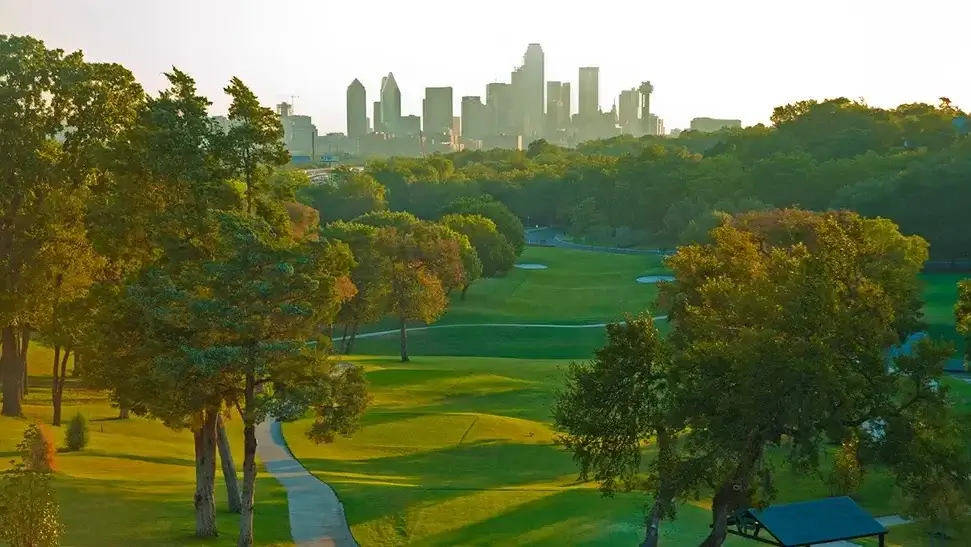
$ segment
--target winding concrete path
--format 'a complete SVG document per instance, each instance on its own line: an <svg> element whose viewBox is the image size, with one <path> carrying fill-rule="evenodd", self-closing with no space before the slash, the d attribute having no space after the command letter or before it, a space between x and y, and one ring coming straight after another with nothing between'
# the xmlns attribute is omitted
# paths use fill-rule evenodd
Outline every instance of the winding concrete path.
<svg viewBox="0 0 971 547"><path fill-rule="evenodd" d="M257 456L263 463L267 471L283 485L287 493L291 535L297 547L359 547L349 529L341 502L332 488L315 477L294 458L287 446L279 423L270 419L257 426Z"/></svg>

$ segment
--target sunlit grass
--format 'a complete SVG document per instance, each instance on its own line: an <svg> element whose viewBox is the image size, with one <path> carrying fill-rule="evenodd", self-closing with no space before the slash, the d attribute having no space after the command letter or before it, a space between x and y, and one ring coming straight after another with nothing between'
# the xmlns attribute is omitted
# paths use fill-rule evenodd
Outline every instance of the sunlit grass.
<svg viewBox="0 0 971 547"><path fill-rule="evenodd" d="M173 431L154 421L142 419L117 420L118 411L110 406L103 394L79 388L73 384L65 391L64 422L79 412L88 418L92 441L84 451L58 454L55 486L60 505L61 517L67 531L62 545L80 547L171 547L189 545L229 546L237 544L238 516L228 513L221 475L217 481L219 539L203 541L194 538L194 512L193 508L194 476L193 444L190 433ZM264 473L258 481L256 523L258 546L291 546L286 496L278 482ZM25 419L0 418L0 470L7 468L25 428L32 420L50 424L51 414L50 377L35 376L30 379L34 385L24 407ZM48 373L53 358L49 349L35 344L29 355L31 373ZM227 424L239 470L242 462L242 430L238 419ZM63 446L63 428L51 428L55 443Z"/></svg>

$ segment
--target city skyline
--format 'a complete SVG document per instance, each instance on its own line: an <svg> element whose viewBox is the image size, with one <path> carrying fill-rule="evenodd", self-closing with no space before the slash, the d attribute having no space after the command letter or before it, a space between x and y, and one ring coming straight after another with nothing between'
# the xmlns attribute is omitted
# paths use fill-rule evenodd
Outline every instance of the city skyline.
<svg viewBox="0 0 971 547"><path fill-rule="evenodd" d="M242 78L267 106L295 98L295 112L311 116L322 132L345 131L346 86L357 77L368 91L369 104L377 97L381 78L393 70L402 93L402 112L420 115L424 87L453 86L454 113L462 96L486 96L485 83L508 80L509 70L521 62L525 43L543 44L546 81L572 82L574 111L578 102L576 70L578 66L600 66L601 108L608 111L617 94L648 78L658 86L650 111L661 113L669 127L686 127L692 117L734 117L748 124L767 121L773 107L795 101L843 96L885 107L916 101L934 103L944 95L966 110L971 104L971 74L956 68L961 62L955 55L968 49L960 32L949 23L971 17L971 6L958 0L936 1L915 12L871 0L849 3L826 0L781 4L758 0L726 4L718 2L658 3L647 13L640 2L620 0L601 2L589 16L570 9L554 10L548 4L497 0L486 8L459 8L442 0L426 0L421 9L371 0L322 6L311 1L255 2L242 11L226 0L201 3L177 0L161 5L98 0L16 2L0 0L0 33L30 34L66 50L82 49L91 60L119 62L130 68L149 93L164 87L163 73L174 65L196 78L200 93L213 100L212 114L224 114L229 102L221 90L233 75ZM431 41L417 38L431 21L450 31Z"/></svg>

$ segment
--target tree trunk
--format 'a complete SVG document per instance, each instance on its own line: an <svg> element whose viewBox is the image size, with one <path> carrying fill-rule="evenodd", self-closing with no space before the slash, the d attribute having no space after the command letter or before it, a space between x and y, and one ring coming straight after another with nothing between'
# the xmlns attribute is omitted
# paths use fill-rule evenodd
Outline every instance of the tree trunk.
<svg viewBox="0 0 971 547"><path fill-rule="evenodd" d="M359 323L355 322L354 321L351 331L350 337L348 341L348 345L345 352L345 355L348 355L352 353L354 344L356 340L356 336L358 332L359 327Z"/></svg>
<svg viewBox="0 0 971 547"><path fill-rule="evenodd" d="M19 351L22 369L23 371L23 380L22 384L23 394L25 398L29 393L29 382L28 359L28 351L31 339L31 329L28 327L22 327L19 339L20 347Z"/></svg>
<svg viewBox="0 0 971 547"><path fill-rule="evenodd" d="M461 293L460 300L464 301L466 298L466 294L468 290L470 285L469 284L465 284L462 288Z"/></svg>
<svg viewBox="0 0 971 547"><path fill-rule="evenodd" d="M348 337L348 333L349 323L344 323L343 331L341 341L341 353L346 354L348 350L348 343L349 345Z"/></svg>
<svg viewBox="0 0 971 547"><path fill-rule="evenodd" d="M74 354L72 373L72 377L79 377L81 373L81 360L80 355L76 350Z"/></svg>
<svg viewBox="0 0 971 547"><path fill-rule="evenodd" d="M400 320L400 360L402 363L411 361L408 356L407 339L407 333L406 320L402 317Z"/></svg>
<svg viewBox="0 0 971 547"><path fill-rule="evenodd" d="M128 405L124 403L119 403L119 414L118 419L125 420L129 419L130 415L130 409Z"/></svg>
<svg viewBox="0 0 971 547"><path fill-rule="evenodd" d="M712 500L712 529L708 537L698 547L719 547L723 545L727 537L728 519L736 510L747 508L749 501L749 489L756 466L761 457L762 444L752 447L750 453L744 457L737 467L733 477L720 485Z"/></svg>
<svg viewBox="0 0 971 547"><path fill-rule="evenodd" d="M217 422L217 443L221 465L227 491L229 511L235 514L241 514L241 498L236 470L227 433L221 415Z"/></svg>
<svg viewBox="0 0 971 547"><path fill-rule="evenodd" d="M655 492L654 502L651 510L645 519L645 538L640 547L658 547L659 541L659 529L662 518L662 510L665 505L673 502L675 491L669 486L671 482L667 478L670 471L662 462L660 480ZM671 437L666 430L660 430L657 435L658 456L661 462L670 461L669 456L671 445Z"/></svg>
<svg viewBox="0 0 971 547"><path fill-rule="evenodd" d="M62 406L64 386L66 382L67 364L72 351L65 349L62 357L61 346L55 346L52 383L52 399L53 413L52 426L61 426L62 418Z"/></svg>
<svg viewBox="0 0 971 547"><path fill-rule="evenodd" d="M216 521L216 507L214 493L215 484L216 434L216 412L206 411L203 416L203 421L199 428L194 432L195 448L196 486L194 501L196 516L196 536L202 538L218 537L218 531Z"/></svg>
<svg viewBox="0 0 971 547"><path fill-rule="evenodd" d="M255 430L255 418L253 414L255 402L255 379L253 374L249 373L246 375L244 421L244 451L243 474L242 503L242 511L240 519L240 532L238 542L238 547L254 547L254 535L253 524L255 497L256 465L255 461L257 445Z"/></svg>
<svg viewBox="0 0 971 547"><path fill-rule="evenodd" d="M2 364L3 382L3 399L0 415L10 417L22 417L22 385L24 373L22 367L24 362L20 359L15 327L7 326L0 329L0 338L2 345L0 349L0 360Z"/></svg>

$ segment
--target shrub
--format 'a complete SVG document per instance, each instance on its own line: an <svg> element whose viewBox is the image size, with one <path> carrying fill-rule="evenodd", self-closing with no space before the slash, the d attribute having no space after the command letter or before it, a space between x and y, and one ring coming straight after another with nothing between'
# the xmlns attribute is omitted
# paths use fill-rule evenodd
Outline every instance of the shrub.
<svg viewBox="0 0 971 547"><path fill-rule="evenodd" d="M37 424L29 426L22 441L18 446L21 461L14 461L12 469L0 475L0 541L4 541L11 547L57 547L63 530L59 520L59 508L51 485L53 445L43 426Z"/></svg>
<svg viewBox="0 0 971 547"><path fill-rule="evenodd" d="M837 496L854 494L862 484L864 477L864 470L859 459L859 441L856 435L852 434L844 441L836 452L834 463L829 479L829 484L832 495Z"/></svg>
<svg viewBox="0 0 971 547"><path fill-rule="evenodd" d="M42 424L37 423L28 427L24 434L23 442L18 446L23 462L27 469L31 471L50 472L56 469L55 457L57 452L50 430Z"/></svg>
<svg viewBox="0 0 971 547"><path fill-rule="evenodd" d="M84 449L87 445L89 441L89 437L87 420L81 413L77 413L69 423L65 433L65 442L66 446L69 451L79 451Z"/></svg>

